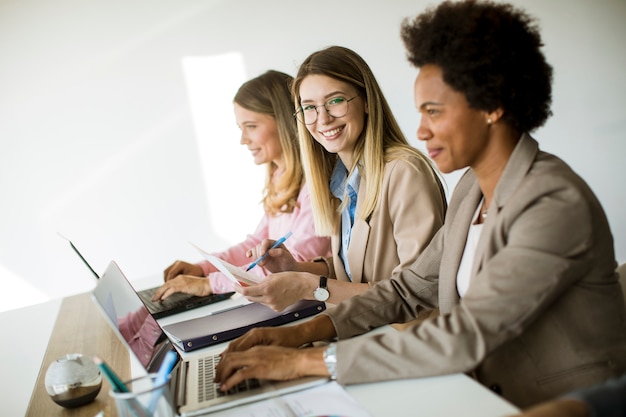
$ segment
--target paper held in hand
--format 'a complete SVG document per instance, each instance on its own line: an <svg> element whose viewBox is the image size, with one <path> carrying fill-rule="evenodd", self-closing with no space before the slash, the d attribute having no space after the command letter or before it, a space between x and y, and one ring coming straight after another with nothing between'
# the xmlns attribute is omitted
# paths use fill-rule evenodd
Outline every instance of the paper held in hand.
<svg viewBox="0 0 626 417"><path fill-rule="evenodd" d="M249 286L258 284L261 278L257 276L216 257L208 253L196 245L190 242L190 244L196 248L204 257L229 279L235 284L243 286Z"/></svg>

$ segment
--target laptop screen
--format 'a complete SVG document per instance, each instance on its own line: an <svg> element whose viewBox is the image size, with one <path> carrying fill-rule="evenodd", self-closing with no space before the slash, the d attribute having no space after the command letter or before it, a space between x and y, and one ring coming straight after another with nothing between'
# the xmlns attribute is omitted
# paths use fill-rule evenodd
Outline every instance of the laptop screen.
<svg viewBox="0 0 626 417"><path fill-rule="evenodd" d="M104 311L106 317L117 331L128 348L148 373L157 372L166 352L174 348L156 321L148 311L133 288L116 263L111 261L105 272L99 280L93 294L96 301Z"/></svg>

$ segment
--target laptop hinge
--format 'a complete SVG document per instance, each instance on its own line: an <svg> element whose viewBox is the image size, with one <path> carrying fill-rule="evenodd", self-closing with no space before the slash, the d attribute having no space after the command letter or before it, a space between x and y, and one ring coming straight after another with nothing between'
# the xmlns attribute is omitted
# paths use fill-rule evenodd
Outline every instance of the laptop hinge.
<svg viewBox="0 0 626 417"><path fill-rule="evenodd" d="M176 396L176 405L180 408L186 404L186 390L187 376L189 364L187 361L180 361L178 365L174 371L176 372L175 379L177 381L175 394Z"/></svg>

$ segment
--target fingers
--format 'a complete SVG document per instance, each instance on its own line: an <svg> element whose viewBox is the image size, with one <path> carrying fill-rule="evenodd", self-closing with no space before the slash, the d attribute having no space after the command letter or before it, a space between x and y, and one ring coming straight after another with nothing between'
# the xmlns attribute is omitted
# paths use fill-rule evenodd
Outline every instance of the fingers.
<svg viewBox="0 0 626 417"><path fill-rule="evenodd" d="M275 296L272 291L268 292L267 286L262 283L257 285L245 287L236 288L236 291L244 296L250 301L263 304L276 311L281 311L290 304L284 305L285 303L280 298Z"/></svg>
<svg viewBox="0 0 626 417"><path fill-rule="evenodd" d="M261 284L257 284L259 285L243 286L235 286L235 290L246 297L259 297L263 296L264 292Z"/></svg>
<svg viewBox="0 0 626 417"><path fill-rule="evenodd" d="M267 253L276 241L269 239L264 239L260 244L253 248L249 249L246 253L247 258L257 259L261 257ZM263 265L265 261L261 261L258 265Z"/></svg>
<svg viewBox="0 0 626 417"><path fill-rule="evenodd" d="M261 244L257 246L259 254L264 254L273 246L276 241L274 240L268 239L264 239L261 243Z"/></svg>
<svg viewBox="0 0 626 417"><path fill-rule="evenodd" d="M243 352L262 345L266 346L275 345L282 345L283 343L282 331L277 328L272 328L260 327L251 329L242 336L230 342L227 348L224 350L223 355L234 352Z"/></svg>
<svg viewBox="0 0 626 417"><path fill-rule="evenodd" d="M263 281L259 284L244 288L238 289L238 292L243 295L250 301L263 304L271 308L276 311L281 311L301 299L305 298L302 293L303 289L300 280L293 277L288 273L278 273L270 275Z"/></svg>
<svg viewBox="0 0 626 417"><path fill-rule="evenodd" d="M200 277L204 276L202 268L198 265L189 263L184 261L177 260L174 263L164 270L164 282L175 279L178 275L187 275Z"/></svg>
<svg viewBox="0 0 626 417"><path fill-rule="evenodd" d="M166 282L175 278L184 271L185 265L184 267L185 262L178 260L164 270L164 281Z"/></svg>
<svg viewBox="0 0 626 417"><path fill-rule="evenodd" d="M220 390L224 392L229 390L240 383L247 379L257 378L254 372L254 368L250 366L251 362L245 359L247 355L238 353L228 355L224 355L215 369L215 382L220 383Z"/></svg>
<svg viewBox="0 0 626 417"><path fill-rule="evenodd" d="M151 300L153 301L157 301L162 300L162 298L166 290L165 285L163 285L157 289L153 295Z"/></svg>
<svg viewBox="0 0 626 417"><path fill-rule="evenodd" d="M326 367L321 360L322 356L321 351L315 352L311 349L307 352L289 347L269 346L256 346L245 351L224 353L220 362L215 370L216 374L215 381L219 383L221 391L227 391L237 384L245 380L254 378L258 379L285 380L294 379L306 375L325 375ZM301 364L314 362L306 357L312 353L314 357L319 357L321 364L314 369L303 369Z"/></svg>
<svg viewBox="0 0 626 417"><path fill-rule="evenodd" d="M163 285L157 289L153 295L152 300L153 301L161 301L167 299L168 297L176 292L172 287L170 283L172 282L170 280Z"/></svg>
<svg viewBox="0 0 626 417"><path fill-rule="evenodd" d="M280 363L280 357L275 354L273 349L264 346L262 347L255 347L245 351L241 352L224 353L219 363L215 369L215 382L220 383L220 391L227 391L243 381L249 379L284 379L281 371L278 366Z"/></svg>
<svg viewBox="0 0 626 417"><path fill-rule="evenodd" d="M249 331L242 336L230 342L228 346L224 351L224 353L231 352L244 351L248 349L253 346L261 343L263 338L258 335L263 331L258 328L254 328Z"/></svg>
<svg viewBox="0 0 626 417"><path fill-rule="evenodd" d="M230 342L224 353L239 352L246 351L255 347L266 346L298 347L303 344L298 339L294 339L294 328L297 332L297 328L292 326L285 327L260 327L251 329L242 336Z"/></svg>
<svg viewBox="0 0 626 417"><path fill-rule="evenodd" d="M195 276L179 275L177 277L164 283L154 294L152 300L157 301L164 300L175 293L182 292L199 296L205 296L210 295L212 291L209 280L205 278L200 278Z"/></svg>

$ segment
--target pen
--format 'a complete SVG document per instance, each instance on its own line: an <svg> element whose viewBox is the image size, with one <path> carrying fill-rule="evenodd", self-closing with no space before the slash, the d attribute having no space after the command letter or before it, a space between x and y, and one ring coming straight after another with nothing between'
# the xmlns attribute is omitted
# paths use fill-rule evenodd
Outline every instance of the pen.
<svg viewBox="0 0 626 417"><path fill-rule="evenodd" d="M106 378L112 387L114 391L119 392L130 392L126 386L119 378L99 356L94 356L93 360L96 365L100 368L103 374Z"/></svg>
<svg viewBox="0 0 626 417"><path fill-rule="evenodd" d="M278 239L270 248L267 252L255 260L246 270L247 271L248 271L254 267L260 262L265 259L268 255L269 250L274 249L281 245L282 244L291 236L292 232L290 231L284 236Z"/></svg>
<svg viewBox="0 0 626 417"><path fill-rule="evenodd" d="M99 367L111 385L114 392L128 393L129 391L127 387L120 379L117 375L100 357L96 355L93 359L94 363ZM137 400L130 400L129 404L135 416L140 417L146 417L148 415L141 405Z"/></svg>

